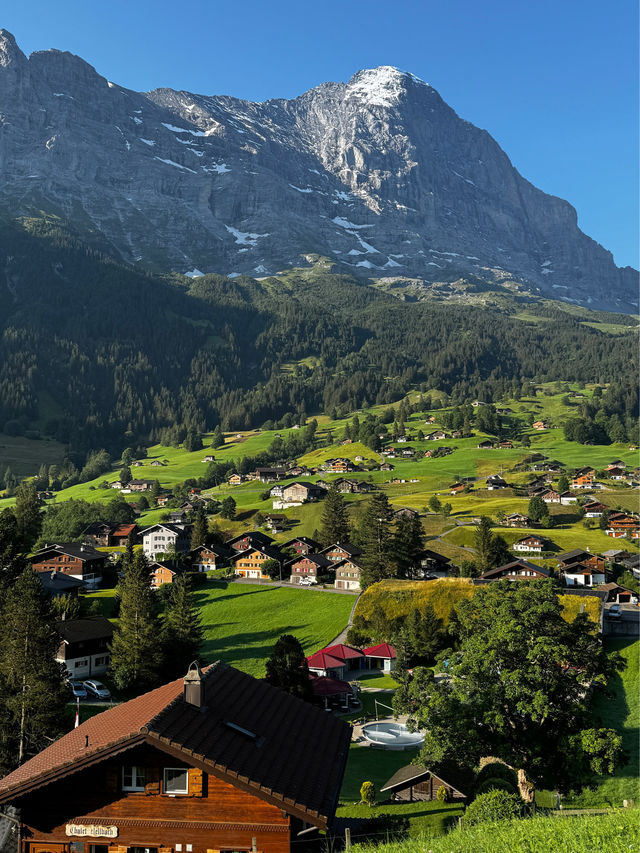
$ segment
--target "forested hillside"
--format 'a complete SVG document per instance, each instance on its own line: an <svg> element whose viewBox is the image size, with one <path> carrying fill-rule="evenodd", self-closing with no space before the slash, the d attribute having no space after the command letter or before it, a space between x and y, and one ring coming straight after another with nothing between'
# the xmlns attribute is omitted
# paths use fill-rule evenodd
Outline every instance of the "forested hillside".
<svg viewBox="0 0 640 853"><path fill-rule="evenodd" d="M561 303L540 303L524 297L502 297L486 307L433 301L406 302L350 276L333 275L324 263L259 281L210 275L194 279L181 276L154 277L114 261L96 248L88 248L56 220L32 219L0 225L0 427L6 435L50 436L84 454L102 446L111 452L158 440L163 429L177 424L198 431L211 430L220 422L225 429L246 429L283 416L321 411L345 413L367 405L396 401L411 388L439 388L451 395L454 404L478 397L489 402L519 389L526 380L574 380L631 385L637 353L629 316L576 313ZM622 390L618 395L621 420L637 414L637 393Z"/></svg>

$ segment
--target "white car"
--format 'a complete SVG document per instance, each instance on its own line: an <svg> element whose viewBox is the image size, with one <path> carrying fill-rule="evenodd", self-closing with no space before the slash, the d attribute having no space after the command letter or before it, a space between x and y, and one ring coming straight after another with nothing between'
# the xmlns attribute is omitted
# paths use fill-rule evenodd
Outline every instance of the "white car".
<svg viewBox="0 0 640 853"><path fill-rule="evenodd" d="M83 685L89 694L101 699L110 699L111 697L110 692L101 682L94 680L83 681Z"/></svg>
<svg viewBox="0 0 640 853"><path fill-rule="evenodd" d="M315 580L308 577L304 577L299 580L299 585L304 586L310 586L315 584L316 582Z"/></svg>

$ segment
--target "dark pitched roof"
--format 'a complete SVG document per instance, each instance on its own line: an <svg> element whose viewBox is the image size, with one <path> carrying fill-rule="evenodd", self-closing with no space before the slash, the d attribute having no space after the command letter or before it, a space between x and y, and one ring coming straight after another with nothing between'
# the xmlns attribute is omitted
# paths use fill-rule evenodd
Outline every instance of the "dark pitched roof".
<svg viewBox="0 0 640 853"><path fill-rule="evenodd" d="M78 619L64 620L56 623L56 630L63 640L71 643L88 641L98 639L110 639L113 635L113 625L106 617L99 615Z"/></svg>
<svg viewBox="0 0 640 853"><path fill-rule="evenodd" d="M306 559L314 563L318 568L326 568L335 566L335 562L330 560L321 554L315 553L309 553L305 555L302 554L292 559L290 564L293 566L296 563Z"/></svg>
<svg viewBox="0 0 640 853"><path fill-rule="evenodd" d="M326 828L334 815L348 754L351 730L345 722L221 662L216 662L204 672L205 698L203 709L192 705L183 698L183 678L94 716L0 781L0 802L8 802L31 790L129 747L144 742L180 757L185 761L321 828Z"/></svg>
<svg viewBox="0 0 640 853"><path fill-rule="evenodd" d="M206 550L212 552L217 556L226 559L231 556L231 550L223 545L216 544L206 545L202 544L188 551L192 555L202 550Z"/></svg>
<svg viewBox="0 0 640 853"><path fill-rule="evenodd" d="M246 538L266 545L270 544L274 541L273 538L259 531L251 531L236 535L236 536L225 541L225 545L232 547L234 543L238 542Z"/></svg>
<svg viewBox="0 0 640 853"><path fill-rule="evenodd" d="M480 579L492 578L500 574L505 571L519 567L539 573L545 577L550 577L550 571L542 567L531 563L525 560L516 560L498 567L491 569L480 575Z"/></svg>
<svg viewBox="0 0 640 853"><path fill-rule="evenodd" d="M381 787L380 792L398 791L417 784L433 775L439 779L448 786L454 789L461 795L466 796L470 791L473 784L473 771L456 764L452 761L445 761L427 768L423 765L407 765L401 768Z"/></svg>
<svg viewBox="0 0 640 853"><path fill-rule="evenodd" d="M45 592L53 596L62 594L66 594L78 589L84 585L83 581L76 578L54 570L50 572L46 571L35 572L42 585Z"/></svg>
<svg viewBox="0 0 640 853"><path fill-rule="evenodd" d="M574 549L574 550L562 553L556 556L558 561L567 564L581 561L586 558L587 560L595 555L582 549Z"/></svg>
<svg viewBox="0 0 640 853"><path fill-rule="evenodd" d="M252 551L258 551L269 558L279 562L283 560L283 554L274 547L252 540L248 548L243 550L233 552L229 559L232 561L242 558Z"/></svg>
<svg viewBox="0 0 640 853"><path fill-rule="evenodd" d="M355 546L348 542L336 542L327 547L323 549L321 553L325 553L335 548L339 548L344 551L350 556L359 556L362 551Z"/></svg>
<svg viewBox="0 0 640 853"><path fill-rule="evenodd" d="M304 536L300 536L291 539L282 544L282 549L292 546L297 542L301 542L308 546L314 550L316 553L320 547L320 544L311 538Z"/></svg>
<svg viewBox="0 0 640 853"><path fill-rule="evenodd" d="M91 562L97 560L105 560L106 554L95 549L93 546L72 542L52 545L43 547L30 558L32 562L45 558L48 554L53 553L64 554L81 560L84 562Z"/></svg>

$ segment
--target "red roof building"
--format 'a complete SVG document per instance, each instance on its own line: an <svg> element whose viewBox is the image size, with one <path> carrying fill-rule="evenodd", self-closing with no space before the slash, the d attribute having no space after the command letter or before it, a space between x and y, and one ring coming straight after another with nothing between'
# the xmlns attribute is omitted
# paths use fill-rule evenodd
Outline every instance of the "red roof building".
<svg viewBox="0 0 640 853"><path fill-rule="evenodd" d="M368 668L375 669L381 669L382 671L389 672L393 670L395 666L396 656L396 651L394 647L387 643L383 643L372 647L368 647L363 650Z"/></svg>

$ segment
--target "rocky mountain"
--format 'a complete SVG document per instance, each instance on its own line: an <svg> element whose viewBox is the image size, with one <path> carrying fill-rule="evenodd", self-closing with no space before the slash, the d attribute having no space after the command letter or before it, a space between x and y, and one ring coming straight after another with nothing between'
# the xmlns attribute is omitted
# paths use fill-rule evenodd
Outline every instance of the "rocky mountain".
<svg viewBox="0 0 640 853"><path fill-rule="evenodd" d="M567 202L541 192L519 174L491 135L458 117L431 86L412 75L387 66L358 72L348 83L325 83L294 99L253 103L225 96L209 96L165 89L140 94L108 81L79 57L52 49L24 56L9 32L0 30L0 206L12 217L45 211L67 220L85 238L134 264L196 276L203 272L264 276L301 263L310 254L329 257L338 269L372 278L408 281L415 287L449 291L456 283L527 290L594 307L633 312L637 306L637 272L616 267L610 253L579 230L575 210Z"/></svg>

